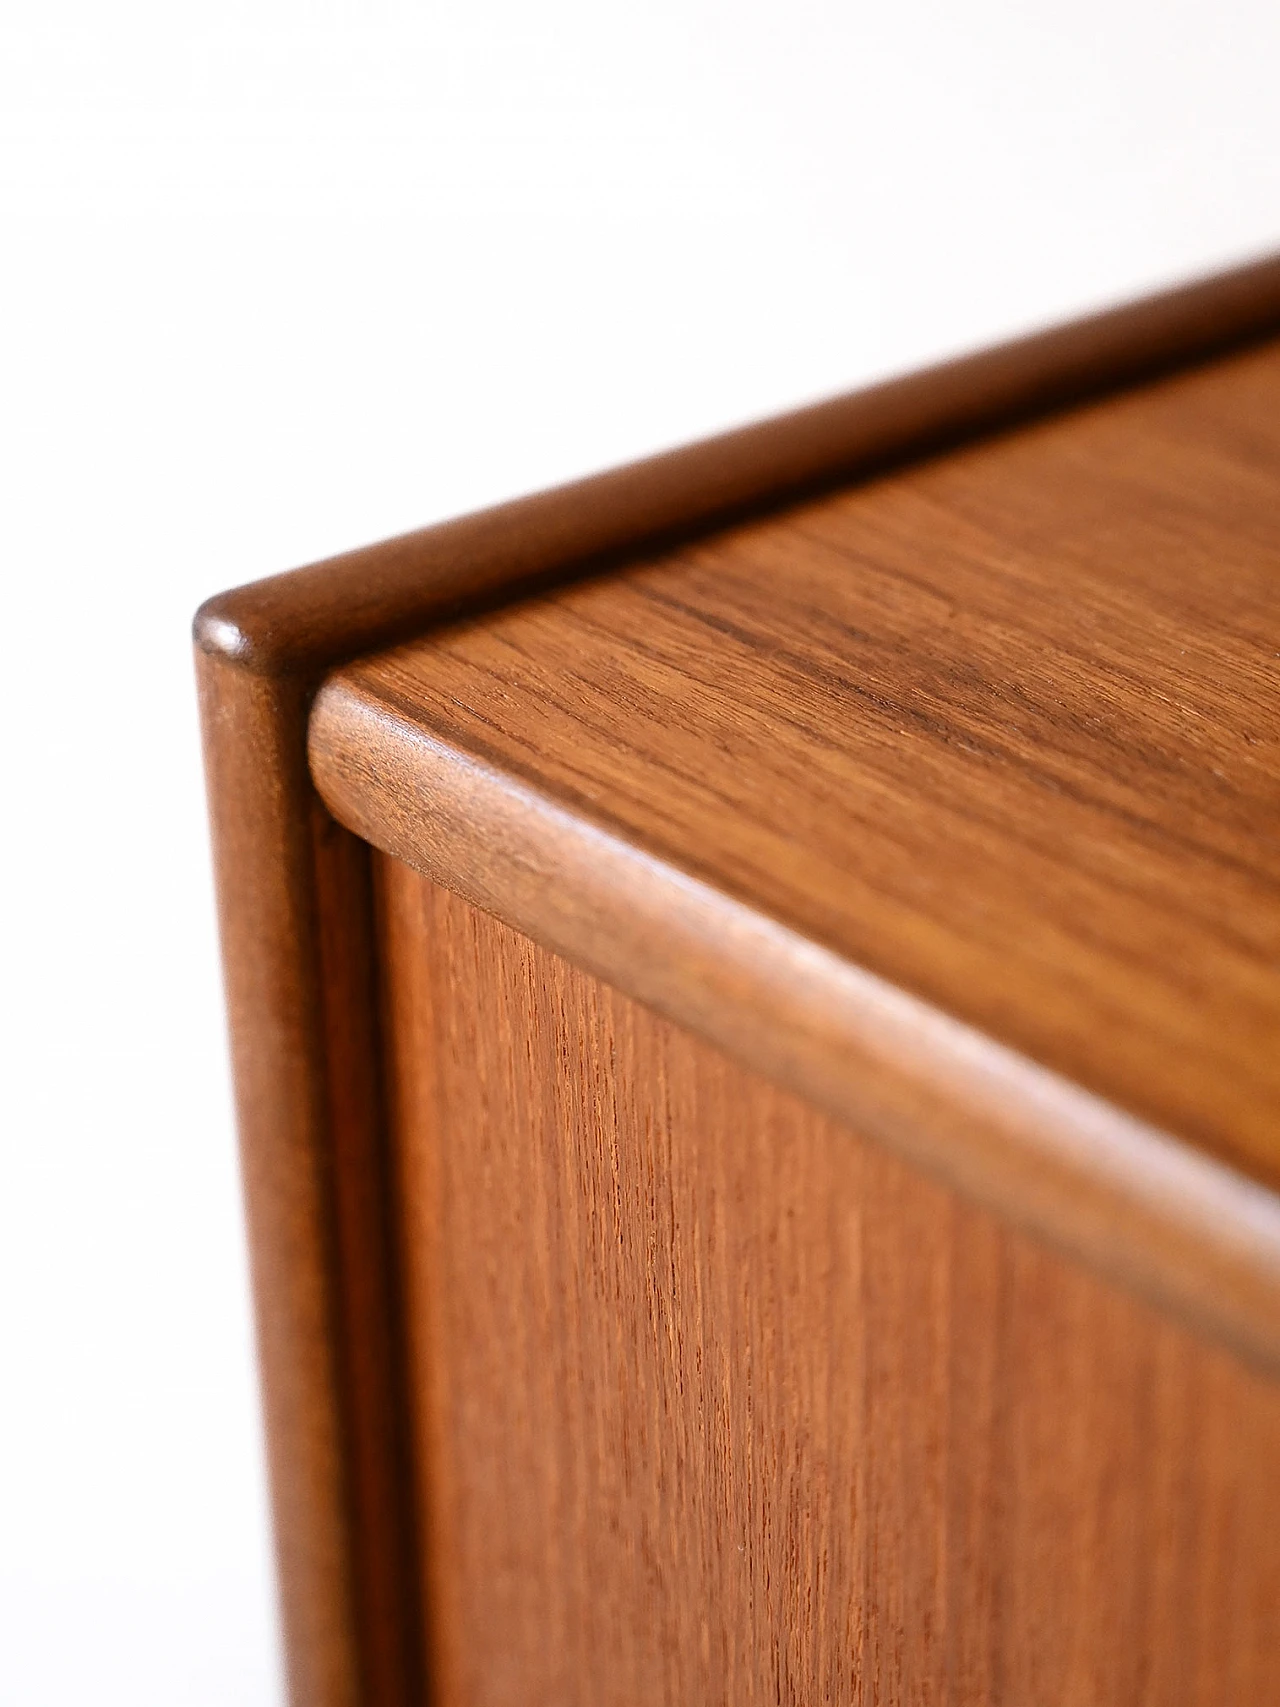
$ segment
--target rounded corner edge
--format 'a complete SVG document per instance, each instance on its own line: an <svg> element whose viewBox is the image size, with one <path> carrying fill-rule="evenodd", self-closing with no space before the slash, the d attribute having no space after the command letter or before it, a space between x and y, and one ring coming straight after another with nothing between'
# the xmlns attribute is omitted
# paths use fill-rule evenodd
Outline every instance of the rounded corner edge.
<svg viewBox="0 0 1280 1707"><path fill-rule="evenodd" d="M237 617L228 594L219 594L206 599L194 613L191 629L194 646L207 654L241 666L251 666L256 660L257 649L249 632Z"/></svg>

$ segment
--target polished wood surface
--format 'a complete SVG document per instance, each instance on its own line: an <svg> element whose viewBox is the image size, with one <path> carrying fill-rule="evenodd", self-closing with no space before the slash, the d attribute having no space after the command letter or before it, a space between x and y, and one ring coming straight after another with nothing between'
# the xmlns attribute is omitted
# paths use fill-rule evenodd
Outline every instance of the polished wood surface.
<svg viewBox="0 0 1280 1707"><path fill-rule="evenodd" d="M197 654L219 904L289 1690L292 1701L326 1707L404 1707L421 1699L415 1551L403 1494L405 1401L396 1364L400 1347L383 1177L381 1074L372 950L368 848L329 819L310 788L301 736L309 697L304 683L247 672L224 658Z"/></svg>
<svg viewBox="0 0 1280 1707"><path fill-rule="evenodd" d="M306 732L312 698L326 670L367 650L417 634L444 617L622 560L644 540L671 536L803 488L809 489L1280 327L1280 261L1276 259L668 456L214 597L195 619L208 784L274 1504L290 1694L296 1707L395 1707L420 1695L415 1554L402 1452L407 1401L397 1277L387 1249L382 1090L377 1017L370 1003L369 853L364 842L338 832L319 806L306 763ZM1249 1291L1252 1269L1228 1249L1223 1261Z"/></svg>
<svg viewBox="0 0 1280 1707"><path fill-rule="evenodd" d="M434 1677L442 1707L548 1702L639 1707L646 1703L1036 1703L1038 1707L1255 1707L1280 1689L1280 1387L983 1212L698 1040L390 859L378 867L393 1067L394 1140L403 1228Z"/></svg>
<svg viewBox="0 0 1280 1707"><path fill-rule="evenodd" d="M484 595L506 599L520 586L597 569L648 541L707 527L791 493L837 482L1280 330L1280 255L1274 257L666 453L217 595L202 606L194 622L199 647L255 672L313 680L318 668L409 636Z"/></svg>
<svg viewBox="0 0 1280 1707"><path fill-rule="evenodd" d="M647 561L359 660L330 678L312 716L312 769L331 808L351 827L931 1165L987 1202L1275 1357L1280 1346L1280 1203L1271 1189L1280 1179L1280 582L1280 345L1270 345L669 551ZM931 1088L927 1108L906 1106L912 1085Z"/></svg>
<svg viewBox="0 0 1280 1707"><path fill-rule="evenodd" d="M801 932L1273 1183L1280 1177L1280 479L1280 344L676 549L651 562L353 663L341 683Z"/></svg>

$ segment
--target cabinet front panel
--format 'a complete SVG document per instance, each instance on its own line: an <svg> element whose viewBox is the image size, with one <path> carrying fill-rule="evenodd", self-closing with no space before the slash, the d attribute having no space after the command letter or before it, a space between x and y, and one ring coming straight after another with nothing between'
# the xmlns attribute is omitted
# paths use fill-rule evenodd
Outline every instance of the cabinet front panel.
<svg viewBox="0 0 1280 1707"><path fill-rule="evenodd" d="M425 1589L436 1690L443 1704L911 1703L1257 1704L1280 1694L1280 1390L1232 1357L996 1220L396 861L379 857L379 910Z"/></svg>

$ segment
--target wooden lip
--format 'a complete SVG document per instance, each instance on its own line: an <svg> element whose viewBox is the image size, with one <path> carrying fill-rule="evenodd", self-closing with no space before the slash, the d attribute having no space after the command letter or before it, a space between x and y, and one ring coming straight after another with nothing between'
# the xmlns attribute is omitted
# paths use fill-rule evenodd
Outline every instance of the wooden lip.
<svg viewBox="0 0 1280 1707"><path fill-rule="evenodd" d="M312 775L329 809L355 833L775 1079L998 1212L1273 1368L1280 1367L1280 1197L678 868L449 742L339 676L325 683L312 710L310 740Z"/></svg>
<svg viewBox="0 0 1280 1707"><path fill-rule="evenodd" d="M1194 283L561 487L504 504L215 596L202 606L193 622L196 645L258 673L308 676L356 655L407 639L446 612L550 578L600 566L600 560L726 520L736 514L891 464L1207 355L1280 328L1280 256L1272 256Z"/></svg>
<svg viewBox="0 0 1280 1707"><path fill-rule="evenodd" d="M387 1210L378 1185L381 1063L357 972L373 953L367 901L368 853L323 814L306 766L312 693L332 666L420 633L438 619L606 564L627 552L1280 330L1280 255L1165 294L638 464L216 596L194 618L209 798L291 1692L297 1707L407 1707L422 1660L419 1593L396 1463L405 1402L395 1345L377 1382L358 1375L357 1349L391 1334L397 1287L384 1247ZM966 1095L995 1109L992 1134L957 1138L938 1164L960 1180L971 1165L980 1191L986 1155L1004 1155L1007 1186L994 1200L1066 1241L1273 1364L1280 1356L1274 1201L1127 1122L1118 1148L1083 1139L1061 1112L1081 1107L1066 1086L1051 1091L1058 1158L1019 1146L1009 1113L1050 1082L976 1041L981 1070L964 1067L965 1048L942 1053ZM886 1104L874 1127L909 1150L913 1095L938 1097L893 1062L920 1052L930 1017L857 973L815 962L811 948L665 872L644 871L651 898L661 895L686 964L675 989L652 1000L705 1004L717 986L697 958L713 935L755 930L786 995L796 1062L777 1056L778 1071L827 1100L820 1057L840 1040L807 1005L827 977L849 993L844 1023L865 1028L860 1047L885 1057ZM349 709L333 694L317 716L317 761L336 804L345 793L319 743L338 738ZM741 1011L759 1029L760 987L747 965ZM530 835L550 835L546 807L526 802ZM823 1044L807 1067L799 1056L808 1023ZM336 928L344 987L335 991L331 966ZM998 1095L999 1066L1027 1093ZM488 809L497 814L505 796L491 782ZM626 851L614 849L612 868L625 877Z"/></svg>

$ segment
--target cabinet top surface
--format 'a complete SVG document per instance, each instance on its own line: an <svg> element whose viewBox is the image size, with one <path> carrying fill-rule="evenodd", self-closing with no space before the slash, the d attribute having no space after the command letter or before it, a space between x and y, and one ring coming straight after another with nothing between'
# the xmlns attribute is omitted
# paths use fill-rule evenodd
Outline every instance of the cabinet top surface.
<svg viewBox="0 0 1280 1707"><path fill-rule="evenodd" d="M362 660L339 672L345 686L754 907L1111 1100L1273 1183L1280 1181L1280 344L1272 344L742 524Z"/></svg>

